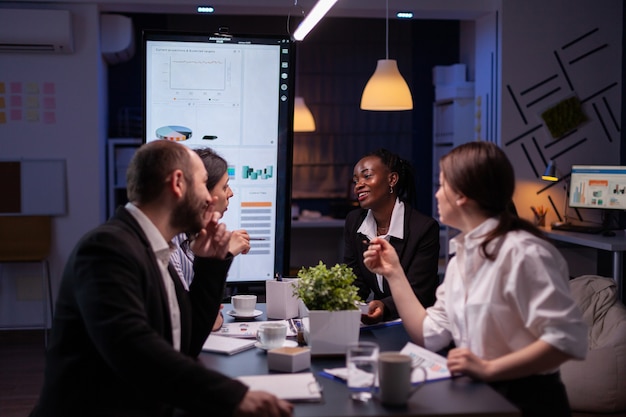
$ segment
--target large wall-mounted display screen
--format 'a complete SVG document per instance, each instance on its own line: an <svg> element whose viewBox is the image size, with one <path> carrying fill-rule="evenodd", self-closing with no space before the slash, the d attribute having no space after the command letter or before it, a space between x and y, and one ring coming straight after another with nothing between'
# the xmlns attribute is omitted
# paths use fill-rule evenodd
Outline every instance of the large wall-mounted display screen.
<svg viewBox="0 0 626 417"><path fill-rule="evenodd" d="M251 237L251 249L248 254L237 256L229 272L228 282L245 282L271 279L277 274L288 270L288 236L290 225L290 203L292 152L293 80L294 45L288 37L274 37L219 34L199 34L145 31L143 38L144 53L145 93L144 141L167 140L176 141L192 148L210 147L228 161L229 185L234 193L222 220L230 230L246 229Z"/></svg>

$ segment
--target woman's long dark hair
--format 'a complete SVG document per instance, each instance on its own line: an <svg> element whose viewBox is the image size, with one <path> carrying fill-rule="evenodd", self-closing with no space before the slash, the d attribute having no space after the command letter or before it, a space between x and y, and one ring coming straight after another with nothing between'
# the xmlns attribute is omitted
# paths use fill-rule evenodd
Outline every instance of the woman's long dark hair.
<svg viewBox="0 0 626 417"><path fill-rule="evenodd" d="M207 181L206 183L207 189L211 190L219 181L227 171L228 168L227 161L210 148L201 148L194 151L200 156L207 171Z"/></svg>
<svg viewBox="0 0 626 417"><path fill-rule="evenodd" d="M540 238L545 238L542 232L531 223L517 216L512 199L515 187L515 179L513 167L501 148L490 142L470 142L454 148L450 153L443 156L440 161L440 168L446 182L452 190L461 194L475 201L483 212L490 217L499 217L498 226L487 235L481 246L482 253L487 259L494 260L497 254L497 247L491 254L487 250L488 244L497 237L505 235L508 231L524 230Z"/></svg>
<svg viewBox="0 0 626 417"><path fill-rule="evenodd" d="M373 156L378 157L389 170L391 172L396 172L398 175L398 180L394 188L394 191L400 200L411 205L415 206L417 194L416 191L413 168L409 161L403 159L398 155L383 148L376 150L365 156Z"/></svg>

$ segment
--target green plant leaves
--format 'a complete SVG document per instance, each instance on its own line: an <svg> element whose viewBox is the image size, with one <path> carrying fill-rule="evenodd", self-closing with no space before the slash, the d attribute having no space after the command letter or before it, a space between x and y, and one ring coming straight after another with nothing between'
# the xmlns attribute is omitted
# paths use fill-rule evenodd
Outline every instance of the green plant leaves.
<svg viewBox="0 0 626 417"><path fill-rule="evenodd" d="M309 310L325 310L332 311L357 309L356 303L361 301L357 293L358 289L353 284L356 277L352 269L344 264L337 264L329 269L321 260L317 266L301 268L298 274L299 279L297 285L294 290L294 294L302 300Z"/></svg>

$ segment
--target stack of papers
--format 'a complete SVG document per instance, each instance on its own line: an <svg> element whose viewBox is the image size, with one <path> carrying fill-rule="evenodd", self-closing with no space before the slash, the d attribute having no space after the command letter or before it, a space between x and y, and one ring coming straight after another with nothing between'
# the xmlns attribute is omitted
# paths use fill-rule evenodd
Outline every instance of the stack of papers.
<svg viewBox="0 0 626 417"><path fill-rule="evenodd" d="M259 375L238 377L236 379L250 387L251 390L261 390L269 392L282 399L293 402L319 402L322 398L322 391L314 376L310 371L306 373L282 374Z"/></svg>
<svg viewBox="0 0 626 417"><path fill-rule="evenodd" d="M215 334L210 334L203 346L202 350L209 352L220 353L230 355L241 352L254 347L256 340L244 339L220 336Z"/></svg>
<svg viewBox="0 0 626 417"><path fill-rule="evenodd" d="M424 368L426 371L426 381L431 381L435 380L451 378L451 374L447 366L447 359L439 354L435 353L413 343L408 342L401 351L401 353L411 356L413 359L413 368ZM412 375L412 382L421 382L423 379L423 373L414 371Z"/></svg>

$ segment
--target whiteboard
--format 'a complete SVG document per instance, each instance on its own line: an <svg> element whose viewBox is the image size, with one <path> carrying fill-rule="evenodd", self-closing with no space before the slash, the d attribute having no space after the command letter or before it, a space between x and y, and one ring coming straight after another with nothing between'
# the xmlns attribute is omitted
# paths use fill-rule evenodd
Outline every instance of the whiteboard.
<svg viewBox="0 0 626 417"><path fill-rule="evenodd" d="M66 161L62 159L23 159L19 160L0 160L0 164L7 162L12 163L18 162L20 166L19 174L21 178L14 178L15 181L20 181L21 187L15 192L3 195L3 198L20 200L20 210L16 212L0 212L0 216L29 215L64 215L67 211Z"/></svg>

